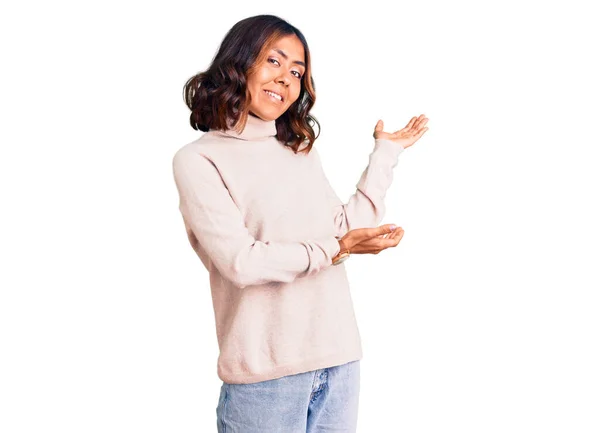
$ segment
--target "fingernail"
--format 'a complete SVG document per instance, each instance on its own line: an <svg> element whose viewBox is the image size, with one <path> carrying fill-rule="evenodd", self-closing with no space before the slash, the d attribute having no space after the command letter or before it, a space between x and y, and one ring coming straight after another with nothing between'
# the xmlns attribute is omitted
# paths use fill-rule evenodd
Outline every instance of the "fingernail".
<svg viewBox="0 0 600 433"><path fill-rule="evenodd" d="M397 227L396 225L392 224L390 227L390 231L392 231L396 229Z"/></svg>

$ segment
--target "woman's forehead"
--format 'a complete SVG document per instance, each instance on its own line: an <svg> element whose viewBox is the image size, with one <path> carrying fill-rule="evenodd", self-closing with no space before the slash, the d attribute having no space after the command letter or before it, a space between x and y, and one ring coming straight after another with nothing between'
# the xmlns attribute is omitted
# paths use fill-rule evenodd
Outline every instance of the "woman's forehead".
<svg viewBox="0 0 600 433"><path fill-rule="evenodd" d="M276 52L286 59L291 58L294 63L298 63L304 66L304 62L305 54L304 47L301 41L294 35L289 35L281 38L277 40L269 47L269 51L274 51Z"/></svg>

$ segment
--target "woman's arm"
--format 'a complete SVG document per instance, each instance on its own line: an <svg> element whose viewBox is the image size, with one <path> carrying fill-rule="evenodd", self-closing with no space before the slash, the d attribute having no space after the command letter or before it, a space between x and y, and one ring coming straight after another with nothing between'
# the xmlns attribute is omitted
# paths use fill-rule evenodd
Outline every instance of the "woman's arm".
<svg viewBox="0 0 600 433"><path fill-rule="evenodd" d="M335 236L341 237L351 229L379 226L384 216L386 209L384 200L385 195L393 180L393 169L397 164L399 155L404 149L402 145L386 139L376 139L373 151L369 157L369 163L363 172L356 186L356 191L349 199L347 203L343 203L332 188L322 167L320 157L315 146L310 151L315 152L323 177L323 181L331 206L330 210L334 226Z"/></svg>
<svg viewBox="0 0 600 433"><path fill-rule="evenodd" d="M298 242L264 242L256 240L249 232L244 223L242 215L232 199L216 167L207 156L191 151L178 151L173 160L173 172L180 199L180 210L185 221L222 276L230 280L240 288L250 285L262 284L273 281L282 282L292 282L295 278L311 275L330 265L341 248L335 236L330 236Z"/></svg>

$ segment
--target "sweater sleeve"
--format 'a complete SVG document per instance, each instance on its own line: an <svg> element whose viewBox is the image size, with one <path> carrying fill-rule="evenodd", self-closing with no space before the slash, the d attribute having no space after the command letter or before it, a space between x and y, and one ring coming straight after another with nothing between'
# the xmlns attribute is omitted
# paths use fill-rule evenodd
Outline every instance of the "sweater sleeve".
<svg viewBox="0 0 600 433"><path fill-rule="evenodd" d="M244 223L242 215L226 187L216 166L207 156L191 151L184 152L178 151L173 159L173 172L180 200L179 208L184 220L221 275L231 281L240 288L271 282L290 282L297 278L311 275L330 265L340 248L337 240L333 235L297 242L258 241L252 236Z"/></svg>
<svg viewBox="0 0 600 433"><path fill-rule="evenodd" d="M321 166L321 172L324 178L324 185L331 204L331 213L336 237L341 237L350 230L360 228L375 227L380 224L385 214L386 209L384 200L385 195L393 180L393 169L397 165L399 155L405 150L401 145L390 140L376 138L373 150L369 157L369 163L363 172L357 184L355 193L351 196L346 204L341 201L331 186ZM315 152L319 161L321 165L319 154Z"/></svg>

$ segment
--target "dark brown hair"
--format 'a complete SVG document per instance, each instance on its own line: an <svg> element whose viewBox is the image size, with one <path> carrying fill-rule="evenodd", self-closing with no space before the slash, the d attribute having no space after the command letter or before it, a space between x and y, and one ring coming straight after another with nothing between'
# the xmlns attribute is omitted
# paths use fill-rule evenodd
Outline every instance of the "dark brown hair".
<svg viewBox="0 0 600 433"><path fill-rule="evenodd" d="M198 73L187 81L183 89L185 103L191 111L190 122L193 129L204 131L229 129L231 120L237 132L242 132L246 124L251 99L247 84L247 79L261 63L266 60L269 47L280 38L289 35L296 35L304 47L306 69L301 81L301 90L298 98L276 121L277 139L290 147L297 153L300 146L306 141L307 145L301 152L309 153L317 136L312 126L319 123L309 112L314 105L316 98L315 87L311 72L310 52L305 38L299 30L284 20L274 15L258 15L238 21L225 36L210 66L206 71Z"/></svg>

